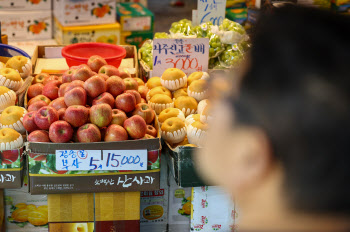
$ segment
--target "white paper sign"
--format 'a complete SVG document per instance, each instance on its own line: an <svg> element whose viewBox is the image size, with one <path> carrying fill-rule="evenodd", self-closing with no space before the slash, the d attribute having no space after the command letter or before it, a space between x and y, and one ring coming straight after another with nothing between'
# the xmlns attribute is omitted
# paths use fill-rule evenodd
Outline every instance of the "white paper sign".
<svg viewBox="0 0 350 232"><path fill-rule="evenodd" d="M71 171L86 170L147 170L147 150L103 150L101 153L101 150L56 150L56 170L66 170Z"/></svg>
<svg viewBox="0 0 350 232"><path fill-rule="evenodd" d="M196 38L194 39L184 38L182 39L155 39L153 42L153 76L161 76L164 71L169 68L177 68L183 71L188 75L196 71L201 71L206 72L208 70L209 50L209 38Z"/></svg>
<svg viewBox="0 0 350 232"><path fill-rule="evenodd" d="M224 19L225 17L226 4L226 0L198 0L198 23L200 24L211 21L214 25L220 25Z"/></svg>

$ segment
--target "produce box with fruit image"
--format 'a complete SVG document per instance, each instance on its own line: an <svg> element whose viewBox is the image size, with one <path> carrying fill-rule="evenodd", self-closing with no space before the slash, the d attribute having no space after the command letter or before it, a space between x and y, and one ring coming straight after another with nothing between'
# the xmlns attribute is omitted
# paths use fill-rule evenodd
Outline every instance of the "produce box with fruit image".
<svg viewBox="0 0 350 232"><path fill-rule="evenodd" d="M52 35L52 18L51 11L48 10L44 11L12 11L4 10L0 9L0 17L2 33L8 35L10 41L23 41L28 40L47 39L51 39Z"/></svg>
<svg viewBox="0 0 350 232"><path fill-rule="evenodd" d="M48 214L47 195L34 196L28 195L28 180L26 175L25 177L24 184L22 188L17 190L5 190L5 203L6 231L11 232L48 232Z"/></svg>
<svg viewBox="0 0 350 232"><path fill-rule="evenodd" d="M0 189L6 189L21 188L23 180L23 170L24 164L23 147L20 147L22 148L11 150L4 150L0 151L0 159L1 163L0 168ZM0 133L7 133L6 131L0 130ZM3 136L1 135L0 135L1 138Z"/></svg>
<svg viewBox="0 0 350 232"><path fill-rule="evenodd" d="M37 74L27 92L27 107L28 111L23 118L23 124L28 133L28 143L27 147L30 183L30 190L32 194L91 192L140 191L151 191L159 188L159 158L161 145L157 119L153 110L146 102L147 88L142 80L138 78L132 78L130 74L110 64L102 57L95 55L87 59L87 63L76 66L72 66L61 76L50 75L46 73ZM96 46L107 46L109 50L113 48L126 50L121 46L96 44ZM80 45L78 44L63 48L62 54Z"/></svg>
<svg viewBox="0 0 350 232"><path fill-rule="evenodd" d="M348 0L332 0L331 2L331 6L334 11L341 13L349 14L350 12L350 1Z"/></svg>
<svg viewBox="0 0 350 232"><path fill-rule="evenodd" d="M129 2L131 3L121 3L117 4L117 20L121 25L121 32L143 31L149 31L153 32L154 28L154 16L152 12L145 7L140 3L133 3Z"/></svg>
<svg viewBox="0 0 350 232"><path fill-rule="evenodd" d="M116 2L112 0L78 0L80 1L72 0L60 0L56 1L53 1L53 10L54 15L63 26L74 26L89 25L108 24L115 23L116 15L115 11Z"/></svg>
<svg viewBox="0 0 350 232"><path fill-rule="evenodd" d="M0 10L9 10L13 11L24 10L28 11L29 10L51 10L51 3L53 3L49 0L15 0L17 1L11 0L3 0L1 1L0 2Z"/></svg>
<svg viewBox="0 0 350 232"><path fill-rule="evenodd" d="M77 26L62 26L55 17L54 24L54 37L58 44L71 44L85 42L98 42L114 44L120 44L120 23L105 24L99 25Z"/></svg>

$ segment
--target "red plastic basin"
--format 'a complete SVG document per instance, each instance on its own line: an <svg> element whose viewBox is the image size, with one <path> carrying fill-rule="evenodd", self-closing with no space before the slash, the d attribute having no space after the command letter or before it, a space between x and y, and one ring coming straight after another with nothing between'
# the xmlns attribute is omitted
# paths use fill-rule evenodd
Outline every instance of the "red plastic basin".
<svg viewBox="0 0 350 232"><path fill-rule="evenodd" d="M66 46L62 49L62 55L66 60L69 67L73 66L77 66L83 64L87 64L88 58L94 55L98 55L104 58L109 65L112 65L118 68L120 65L122 60L126 55L126 51L123 47L116 45L104 43L89 42L87 43L79 43Z"/></svg>

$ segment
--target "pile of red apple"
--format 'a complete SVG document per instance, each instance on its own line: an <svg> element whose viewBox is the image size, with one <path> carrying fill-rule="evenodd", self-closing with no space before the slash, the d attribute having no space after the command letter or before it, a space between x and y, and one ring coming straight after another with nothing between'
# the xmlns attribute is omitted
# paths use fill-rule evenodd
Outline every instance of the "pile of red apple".
<svg viewBox="0 0 350 232"><path fill-rule="evenodd" d="M155 114L151 107L147 104L145 99L148 90L141 79L137 78L133 78L127 73L113 66L109 65L102 57L96 56L91 56L88 63L72 67L59 77L43 73L36 76L27 93L28 99L28 112L23 119L23 124L28 133L28 142L52 142L56 143L79 142L121 141L131 139L145 139L157 137L157 131L153 125Z"/></svg>

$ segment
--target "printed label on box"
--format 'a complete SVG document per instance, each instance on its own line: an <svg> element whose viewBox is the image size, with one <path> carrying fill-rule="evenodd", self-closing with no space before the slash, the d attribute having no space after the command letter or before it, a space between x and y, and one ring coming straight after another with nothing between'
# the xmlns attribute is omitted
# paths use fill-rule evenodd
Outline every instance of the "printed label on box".
<svg viewBox="0 0 350 232"><path fill-rule="evenodd" d="M125 17L123 21L123 31L147 31L151 29L151 17L137 17L133 18Z"/></svg>
<svg viewBox="0 0 350 232"><path fill-rule="evenodd" d="M153 76L161 76L164 71L168 68L178 68L184 71L188 75L196 71L201 71L205 72L208 70L209 48L209 38L198 38L194 39L155 39L153 42Z"/></svg>
<svg viewBox="0 0 350 232"><path fill-rule="evenodd" d="M67 170L71 171L80 170L147 170L147 150L84 150L56 150L56 166L57 170Z"/></svg>

